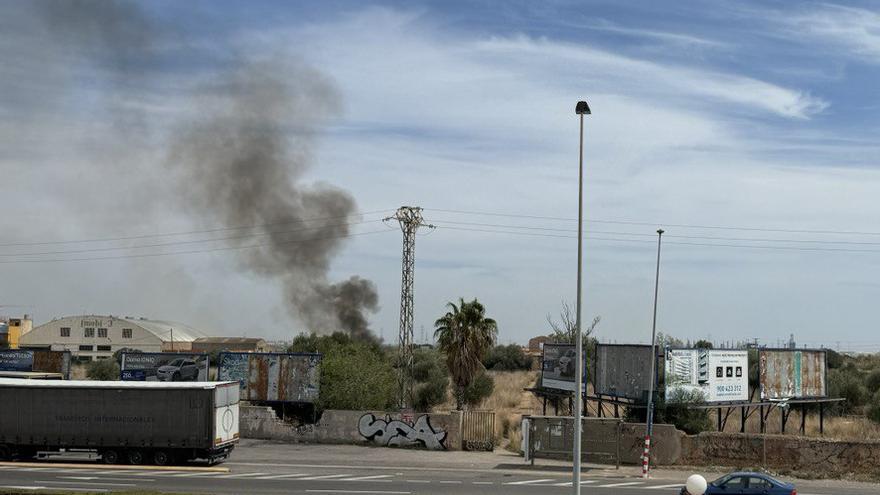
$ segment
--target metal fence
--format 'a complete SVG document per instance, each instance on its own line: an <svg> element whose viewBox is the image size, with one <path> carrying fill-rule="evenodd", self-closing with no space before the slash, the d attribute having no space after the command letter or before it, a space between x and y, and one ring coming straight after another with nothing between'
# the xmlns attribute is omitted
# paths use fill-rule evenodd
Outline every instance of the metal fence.
<svg viewBox="0 0 880 495"><path fill-rule="evenodd" d="M571 459L573 448L573 418L553 416L525 416L524 421L524 430L523 447L528 459L533 462L535 458ZM582 461L613 465L619 468L621 457L621 444L622 420L610 418L583 418Z"/></svg>
<svg viewBox="0 0 880 495"><path fill-rule="evenodd" d="M462 421L462 448L465 450L476 450L493 451L495 444L495 411L486 411L472 410L474 411L464 411Z"/></svg>

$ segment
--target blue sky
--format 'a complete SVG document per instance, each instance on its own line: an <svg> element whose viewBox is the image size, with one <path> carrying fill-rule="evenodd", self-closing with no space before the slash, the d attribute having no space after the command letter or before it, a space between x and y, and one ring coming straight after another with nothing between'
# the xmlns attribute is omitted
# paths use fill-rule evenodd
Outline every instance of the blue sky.
<svg viewBox="0 0 880 495"><path fill-rule="evenodd" d="M193 111L194 89L237 57L278 62L278 71L305 66L322 74L334 86L341 109L322 124L307 182L328 182L351 192L369 222L404 204L420 205L438 229L417 239L416 333L429 329L449 299L478 297L501 325L500 341L522 342L546 330L545 317L574 296L577 139L576 100L588 99L594 113L586 120L586 175L585 320L601 314L598 337L614 342L645 342L649 339L657 227L665 228L658 330L684 338L759 339L771 344L793 332L801 343L879 350L873 306L880 295L878 218L880 97L880 11L876 3L748 2L653 2L621 7L620 2L303 2L168 2L129 3L146 14L149 58L136 50L114 51L99 43L78 51L49 38L49 31L24 4L4 3L0 52L10 67L0 78L0 171L18 193L0 218L7 239L63 240L202 229L163 195L171 186L162 162L177 120ZM221 333L285 337L302 327L283 310L277 284L239 269L228 252L140 259L1 265L0 299L31 306L38 320L82 312L139 314L182 321ZM399 293L400 233L391 231L350 238L332 266L333 278L361 274L377 282L381 307L371 325L388 340L396 337ZM105 64L121 58L124 74L112 73ZM385 228L377 222L356 227L359 233Z"/></svg>

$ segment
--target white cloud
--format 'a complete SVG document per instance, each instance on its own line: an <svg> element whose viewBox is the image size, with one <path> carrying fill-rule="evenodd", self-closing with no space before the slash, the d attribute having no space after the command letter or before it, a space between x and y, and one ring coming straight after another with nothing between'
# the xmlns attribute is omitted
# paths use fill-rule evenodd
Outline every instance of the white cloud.
<svg viewBox="0 0 880 495"><path fill-rule="evenodd" d="M880 63L880 11L849 7L831 4L825 4L819 8L800 14L794 15L789 22L792 27L791 34L800 38L807 37L817 38L821 40L850 51L852 55L872 63Z"/></svg>

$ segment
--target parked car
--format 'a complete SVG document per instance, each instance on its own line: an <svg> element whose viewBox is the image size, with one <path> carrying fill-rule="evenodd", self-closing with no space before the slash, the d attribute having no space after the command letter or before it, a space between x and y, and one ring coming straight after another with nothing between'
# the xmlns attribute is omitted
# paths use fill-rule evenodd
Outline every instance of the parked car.
<svg viewBox="0 0 880 495"><path fill-rule="evenodd" d="M157 369L157 377L159 381L198 381L199 375L199 367L194 361L182 358L178 358L165 365L161 366Z"/></svg>
<svg viewBox="0 0 880 495"><path fill-rule="evenodd" d="M736 472L728 474L709 483L705 495L798 495L794 485L777 480L763 473L751 472ZM679 495L690 495L683 486Z"/></svg>

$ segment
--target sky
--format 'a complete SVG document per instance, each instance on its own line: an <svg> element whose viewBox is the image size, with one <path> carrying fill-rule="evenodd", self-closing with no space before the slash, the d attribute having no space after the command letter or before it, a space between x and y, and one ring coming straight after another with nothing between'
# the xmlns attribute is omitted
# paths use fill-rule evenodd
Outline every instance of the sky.
<svg viewBox="0 0 880 495"><path fill-rule="evenodd" d="M32 313L37 323L72 314L132 315L184 322L213 334L287 339L308 328L287 303L278 275L250 268L225 229L242 228L188 207L192 189L176 172L172 145L224 94L220 80L232 67L257 62L297 91L306 76L324 86L329 108L304 122L300 107L278 117L292 155L309 163L283 179L308 187L346 190L358 206L327 267L330 281L360 276L375 283L379 307L368 315L370 328L388 342L396 342L399 323L402 236L395 222L381 222L401 205L420 206L427 224L416 239L415 338L426 341L449 301L478 298L499 327L499 343L521 343L548 332L547 318L576 297L578 150L577 100L587 100L593 112L584 119L584 321L602 316L595 335L604 342L647 343L651 336L658 228L663 228L656 330L682 339L749 340L773 345L793 334L799 345L880 351L875 308L880 296L880 146L876 138L880 129L880 7L875 3L675 1L623 5L619 2L173 2L7 2L0 5L0 169L4 200L0 215L0 314Z"/></svg>

